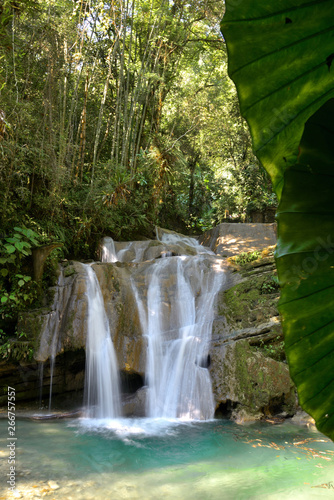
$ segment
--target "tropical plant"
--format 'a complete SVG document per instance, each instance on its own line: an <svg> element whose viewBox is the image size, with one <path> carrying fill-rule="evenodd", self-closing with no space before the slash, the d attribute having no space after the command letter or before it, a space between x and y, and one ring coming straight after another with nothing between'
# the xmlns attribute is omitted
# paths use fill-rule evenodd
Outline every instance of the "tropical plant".
<svg viewBox="0 0 334 500"><path fill-rule="evenodd" d="M331 0L312 2L304 0L282 0L275 2L267 0L235 2L235 0L226 0L227 10L221 28L227 43L230 75L237 87L241 110L249 125L255 153L271 177L279 201L278 216L278 239L276 259L281 290L280 309L285 337L285 347L292 377L297 386L300 403L304 409L314 417L319 430L334 439L334 284L333 199L334 179L333 172L334 158L333 141L334 84L333 51L334 5Z"/></svg>
<svg viewBox="0 0 334 500"><path fill-rule="evenodd" d="M6 235L0 239L0 323L6 325L16 322L19 312L29 307L37 299L38 293L38 289L37 285L32 279L32 265L25 267L26 258L30 256L32 252L32 248L38 246L41 237L33 230L25 227L15 227L11 235Z"/></svg>

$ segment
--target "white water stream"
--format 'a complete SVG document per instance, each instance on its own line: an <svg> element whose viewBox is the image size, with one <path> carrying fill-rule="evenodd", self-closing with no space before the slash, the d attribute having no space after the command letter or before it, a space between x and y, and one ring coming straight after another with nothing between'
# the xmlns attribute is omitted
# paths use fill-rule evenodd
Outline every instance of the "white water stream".
<svg viewBox="0 0 334 500"><path fill-rule="evenodd" d="M132 287L139 313L143 336L147 337L147 353L146 382L148 386L147 405L147 416L153 418L209 419L214 417L214 404L211 381L208 369L209 361L209 345L211 337L215 298L222 285L224 275L220 265L221 261L212 252L198 244L194 239L171 234L159 238L165 247L159 259L154 259L142 266L137 266L131 279ZM143 256L149 242L139 243L139 252L130 246L125 249L133 254L132 262L138 262ZM117 254L110 250L114 248L108 238L107 248L103 250L103 256L112 255L121 260L124 255L124 250ZM168 249L168 245L175 245L184 250L185 255L174 256Z"/></svg>
<svg viewBox="0 0 334 500"><path fill-rule="evenodd" d="M147 300L141 298L133 282L143 332L148 341L147 364L148 403L147 408L148 417L199 419L209 419L214 417L214 404L210 376L208 370L208 354L212 328L214 299L220 288L222 274L216 262L211 269L206 267L208 258L200 255L194 257L173 257L161 259L152 263L153 271L149 269L146 274Z"/></svg>
<svg viewBox="0 0 334 500"><path fill-rule="evenodd" d="M54 287L54 296L50 314L46 315L46 319L40 343L40 351L47 350L50 362L50 376L49 399L48 407L51 411L53 384L56 357L61 349L61 330L60 326L62 321L63 312L62 308L64 291L64 276L61 267L56 287ZM42 403L43 384L44 362L39 359L37 354L37 359L39 362L39 386L40 396L39 395L40 406Z"/></svg>
<svg viewBox="0 0 334 500"><path fill-rule="evenodd" d="M120 383L116 356L110 333L108 319L106 314L102 295L98 280L92 268L88 265L83 264L87 274L88 325L87 331L86 352L86 365L85 396L88 408L88 417L101 419L108 418L115 418L121 416L120 397Z"/></svg>
<svg viewBox="0 0 334 500"><path fill-rule="evenodd" d="M103 239L103 243L101 247L101 262L111 262L109 263L115 262L118 260L114 241L111 237L106 237L104 238Z"/></svg>
<svg viewBox="0 0 334 500"><path fill-rule="evenodd" d="M208 367L210 363L209 355L215 299L224 279L224 273L221 267L222 261L214 253L198 244L195 239L175 234L162 234L158 241L116 243L110 238L104 238L101 255L103 262L127 261L131 269L131 288L137 305L142 334L147 340L145 379L147 387L146 416L154 418L211 419L214 415L214 403ZM98 279L92 267L82 264L86 278L87 318L85 397L88 417L102 419L121 417L120 382L117 360L109 329L109 324ZM62 305L68 303L72 287L64 287L64 277L61 273L56 289L54 305L45 325L40 356L42 361L48 353L50 358L50 386L49 409L51 408L51 400L55 358L61 347L62 317ZM43 365L41 366L41 396L42 390Z"/></svg>

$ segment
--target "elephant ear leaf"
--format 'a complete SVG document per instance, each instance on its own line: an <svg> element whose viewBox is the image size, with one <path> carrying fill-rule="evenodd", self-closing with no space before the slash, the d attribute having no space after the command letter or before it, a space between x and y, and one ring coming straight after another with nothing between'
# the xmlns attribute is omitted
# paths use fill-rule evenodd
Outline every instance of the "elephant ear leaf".
<svg viewBox="0 0 334 500"><path fill-rule="evenodd" d="M283 187L284 173L289 164L295 163L305 122L330 98L334 96L334 2L330 0L319 0L315 2L307 0L244 0L240 2L233 0L226 0L226 12L221 27L227 45L229 68L229 74L235 83L238 91L241 112L248 122L252 136L254 150L257 156L270 175L276 192L279 197Z"/></svg>
<svg viewBox="0 0 334 500"><path fill-rule="evenodd" d="M331 99L307 121L300 145L300 154L297 163L285 171L284 186L277 215L278 227L278 241L276 253L277 266L281 287L280 312L282 317L285 337L285 347L291 375L297 387L300 404L315 420L319 430L334 439L334 205L333 201L334 185L334 99Z"/></svg>
<svg viewBox="0 0 334 500"><path fill-rule="evenodd" d="M334 440L334 157L334 2L327 0L313 2L298 0L260 1L245 0L236 8L234 0L226 0L227 11L222 24L222 31L227 43L229 59L229 72L237 87L241 111L248 122L253 140L254 151L271 178L280 202L277 215L278 237L276 260L281 289L280 309L285 337L286 351L292 377L297 386L300 402L303 408L314 417L319 430Z"/></svg>

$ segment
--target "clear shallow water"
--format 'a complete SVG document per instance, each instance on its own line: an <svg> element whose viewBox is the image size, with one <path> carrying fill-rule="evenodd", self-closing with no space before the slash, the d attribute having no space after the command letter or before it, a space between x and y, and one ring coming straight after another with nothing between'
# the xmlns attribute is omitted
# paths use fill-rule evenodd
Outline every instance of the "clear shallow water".
<svg viewBox="0 0 334 500"><path fill-rule="evenodd" d="M334 444L320 433L286 423L281 425L257 424L242 426L226 421L187 422L147 419L83 420L37 422L17 419L17 489L22 498L86 499L143 499L147 500L168 499L192 500L283 499L334 498ZM7 421L0 421L1 453L5 460L1 460L1 478L5 477L8 468L6 451L7 437ZM3 480L0 492L0 498L6 498L7 489Z"/></svg>

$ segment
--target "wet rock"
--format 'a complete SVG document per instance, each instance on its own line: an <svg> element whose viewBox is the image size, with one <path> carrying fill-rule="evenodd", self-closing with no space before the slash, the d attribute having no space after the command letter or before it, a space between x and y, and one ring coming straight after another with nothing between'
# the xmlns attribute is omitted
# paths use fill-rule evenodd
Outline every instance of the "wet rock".
<svg viewBox="0 0 334 500"><path fill-rule="evenodd" d="M315 420L309 415L305 412L299 408L298 409L296 413L290 421L296 424L308 427L315 427Z"/></svg>
<svg viewBox="0 0 334 500"><path fill-rule="evenodd" d="M148 387L144 387L139 389L135 394L128 396L122 401L122 412L124 416L129 417L144 417L146 414L146 407L147 393Z"/></svg>
<svg viewBox="0 0 334 500"><path fill-rule="evenodd" d="M48 360L44 365L42 374L42 365L34 361L14 361L10 362L2 361L0 364L0 370L1 386L6 388L0 396L0 405L7 405L7 386L15 387L16 391L16 402L23 401L33 401L37 409L42 405L44 400L48 407L48 403L50 388L50 364ZM54 369L53 386L53 398L56 402L56 394L62 394L61 400L64 406L62 408L71 408L74 401L82 403L82 392L85 374L85 354L84 350L78 350L76 351L67 351L57 356ZM69 396L69 401L67 401L67 393Z"/></svg>
<svg viewBox="0 0 334 500"><path fill-rule="evenodd" d="M263 415L272 416L285 412L286 416L292 416L296 411L297 405L294 386L291 380L287 363L280 362L265 356L255 348L251 347L246 339L227 344L215 344L211 351L212 366L211 373L214 395L217 403L217 407L228 402L232 406L231 417L236 420L260 419Z"/></svg>
<svg viewBox="0 0 334 500"><path fill-rule="evenodd" d="M52 302L49 307L23 313L17 327L19 335L22 331L28 339L34 341L34 359L40 362L44 362L52 355L56 355L64 350L74 350L85 346L87 330L87 315L86 280L84 268L79 262L72 262L63 269L59 279L59 284L51 289L53 298Z"/></svg>
<svg viewBox="0 0 334 500"><path fill-rule="evenodd" d="M288 366L285 361L283 333L277 308L279 292L275 277L276 272L272 250L264 252L255 262L247 262L232 268L232 274L237 274L234 285L219 293L217 304L217 316L214 322L210 353L211 359L210 371L213 382L213 389L217 405L217 413L233 418L238 421L245 421L256 418L279 416L283 417L292 416L296 411L296 394L294 385L290 378Z"/></svg>

